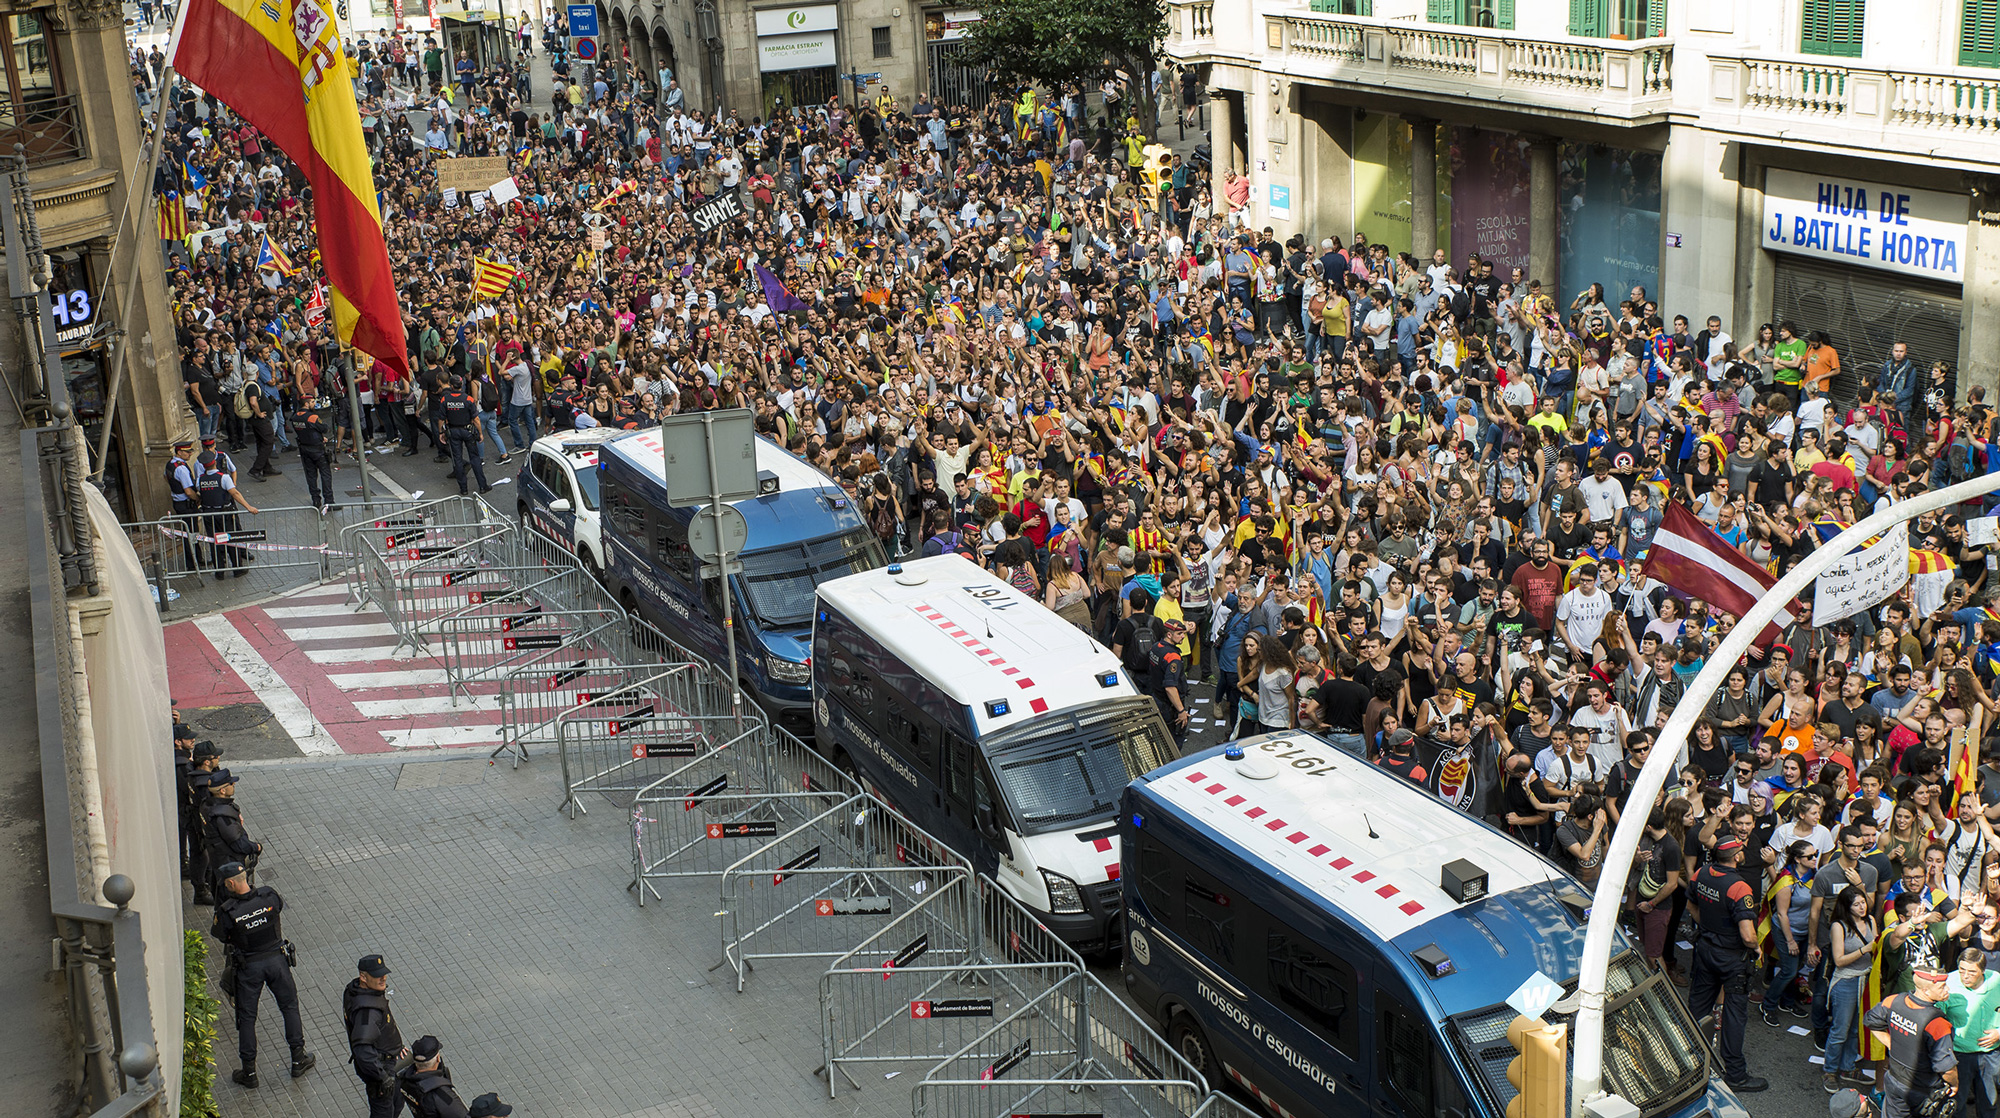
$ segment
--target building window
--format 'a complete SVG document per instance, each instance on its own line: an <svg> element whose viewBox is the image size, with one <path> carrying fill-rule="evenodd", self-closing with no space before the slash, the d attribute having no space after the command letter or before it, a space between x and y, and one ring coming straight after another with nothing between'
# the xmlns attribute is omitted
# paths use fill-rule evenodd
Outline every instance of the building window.
<svg viewBox="0 0 2000 1118"><path fill-rule="evenodd" d="M1373 17L1373 0L1312 0L1311 10L1318 13L1368 17Z"/></svg>
<svg viewBox="0 0 2000 1118"><path fill-rule="evenodd" d="M1428 0L1428 14L1430 22L1489 29L1513 30L1515 0Z"/></svg>
<svg viewBox="0 0 2000 1118"><path fill-rule="evenodd" d="M1861 57L1865 0L1804 0L1800 48L1803 53L1847 57Z"/></svg>
<svg viewBox="0 0 2000 1118"><path fill-rule="evenodd" d="M1666 0L1569 0L1568 32L1571 36L1593 38L1643 39L1663 36L1666 32Z"/></svg>
<svg viewBox="0 0 2000 1118"><path fill-rule="evenodd" d="M873 58L884 58L893 56L892 37L892 28L888 26L878 26L871 29L873 52Z"/></svg>
<svg viewBox="0 0 2000 1118"><path fill-rule="evenodd" d="M1963 0L1959 61L1962 66L2000 67L2000 0Z"/></svg>
<svg viewBox="0 0 2000 1118"><path fill-rule="evenodd" d="M39 14L31 11L0 16L0 56L5 73L0 73L0 151L9 151L15 143L24 144L29 162L35 166L82 156L82 136L73 97L66 96L51 33Z"/></svg>

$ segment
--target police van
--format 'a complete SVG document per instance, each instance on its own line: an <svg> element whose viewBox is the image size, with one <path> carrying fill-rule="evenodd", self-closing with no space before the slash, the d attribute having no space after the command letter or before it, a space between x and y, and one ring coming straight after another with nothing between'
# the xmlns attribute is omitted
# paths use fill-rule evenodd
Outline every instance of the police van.
<svg viewBox="0 0 2000 1118"><path fill-rule="evenodd" d="M947 553L829 582L819 588L812 652L816 744L880 796L966 857L1066 941L1085 951L1109 950L1119 944L1120 864L1114 817L1124 785L1176 756L1158 711L1107 647L965 557Z"/></svg>
<svg viewBox="0 0 2000 1118"><path fill-rule="evenodd" d="M1574 992L1590 900L1581 886L1537 854L1484 823L1309 734L1290 732L1253 738L1190 756L1130 784L1120 814L1127 929L1123 974L1130 997L1157 1020L1175 1048L1213 1082L1231 1083L1282 1115L1390 1118L1503 1118L1516 1092L1508 1081L1510 996L1538 972ZM1747 1112L1708 1065L1708 1048L1665 975L1653 970L1620 934L1607 982L1605 1085L1649 1118L1747 1118Z"/></svg>
<svg viewBox="0 0 2000 1118"><path fill-rule="evenodd" d="M531 445L517 483L517 515L521 521L575 554L579 564L594 577L602 581L605 554L601 530L597 463L602 442L628 433L617 429L598 427L553 433L539 438Z"/></svg>
<svg viewBox="0 0 2000 1118"><path fill-rule="evenodd" d="M884 565L884 549L835 480L762 437L755 447L760 494L730 503L744 516L748 537L739 555L742 571L730 576L738 677L748 693L780 725L800 735L811 731L809 645L817 584ZM687 536L695 509L670 506L666 500L664 449L658 430L623 433L600 444L598 481L606 555L606 584L622 606L714 663L727 661L720 580L702 577Z"/></svg>

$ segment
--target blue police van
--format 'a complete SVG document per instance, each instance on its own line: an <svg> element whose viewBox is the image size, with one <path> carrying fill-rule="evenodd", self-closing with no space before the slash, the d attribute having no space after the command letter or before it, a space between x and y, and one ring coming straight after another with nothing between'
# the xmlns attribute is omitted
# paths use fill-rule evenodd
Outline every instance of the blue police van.
<svg viewBox="0 0 2000 1118"><path fill-rule="evenodd" d="M851 501L834 479L761 437L756 448L760 495L732 502L745 519L749 535L739 557L743 570L729 578L735 627L738 680L775 722L803 737L812 734L810 645L816 590L820 583L885 565L884 550ZM599 444L598 481L607 586L624 608L718 665L727 661L720 581L703 577L687 541L694 509L669 506L666 499L664 452L659 433L655 430L629 433Z"/></svg>
<svg viewBox="0 0 2000 1118"><path fill-rule="evenodd" d="M1210 1083L1230 1083L1280 1114L1350 1118L1502 1118L1516 1093L1505 1073L1516 1052L1505 1033L1517 1013L1505 1000L1538 971L1574 992L1590 899L1574 879L1508 836L1311 734L1288 732L1253 738L1178 760L1129 784L1120 815L1127 935L1123 974L1129 995ZM1747 1118L1747 1112L1709 1063L1709 1050L1672 985L1620 936L1607 982L1605 1088L1634 1104L1645 1118Z"/></svg>

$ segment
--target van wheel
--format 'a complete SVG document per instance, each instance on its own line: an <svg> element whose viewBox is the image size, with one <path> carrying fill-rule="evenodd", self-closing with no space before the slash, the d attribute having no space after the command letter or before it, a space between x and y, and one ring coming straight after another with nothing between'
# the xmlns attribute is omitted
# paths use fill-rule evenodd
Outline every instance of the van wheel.
<svg viewBox="0 0 2000 1118"><path fill-rule="evenodd" d="M838 749L833 758L834 766L845 776L865 792L868 788L852 759L845 749Z"/></svg>
<svg viewBox="0 0 2000 1118"><path fill-rule="evenodd" d="M601 585L604 583L604 572L589 550L579 548L578 552L580 564L586 574L594 581ZM626 608L631 612L630 606Z"/></svg>
<svg viewBox="0 0 2000 1118"><path fill-rule="evenodd" d="M1169 1026L1168 1039L1172 1049L1208 1081L1212 1087L1218 1087L1217 1075L1219 1071L1213 1052L1199 1026L1190 1015L1184 1012L1176 1012Z"/></svg>
<svg viewBox="0 0 2000 1118"><path fill-rule="evenodd" d="M525 527L529 519L529 509L528 505L525 501L517 502L516 514L518 523Z"/></svg>

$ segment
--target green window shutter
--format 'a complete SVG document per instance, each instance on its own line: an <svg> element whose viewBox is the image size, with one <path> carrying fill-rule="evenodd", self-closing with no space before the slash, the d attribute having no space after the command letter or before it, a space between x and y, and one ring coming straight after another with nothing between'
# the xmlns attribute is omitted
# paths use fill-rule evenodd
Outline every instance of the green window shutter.
<svg viewBox="0 0 2000 1118"><path fill-rule="evenodd" d="M1963 0L1959 61L1962 66L2000 67L2000 0Z"/></svg>
<svg viewBox="0 0 2000 1118"><path fill-rule="evenodd" d="M1569 0L1569 34L1577 37L1600 38L1605 36L1604 26L1607 0Z"/></svg>
<svg viewBox="0 0 2000 1118"><path fill-rule="evenodd" d="M1801 51L1805 53L1858 58L1862 53L1862 37L1866 0L1805 0L1801 25Z"/></svg>
<svg viewBox="0 0 2000 1118"><path fill-rule="evenodd" d="M1358 14L1363 17L1373 18L1373 4L1374 0L1359 0L1359 10Z"/></svg>
<svg viewBox="0 0 2000 1118"><path fill-rule="evenodd" d="M1459 5L1456 0L1428 0L1427 21L1434 24L1455 24L1459 22Z"/></svg>
<svg viewBox="0 0 2000 1118"><path fill-rule="evenodd" d="M1497 7L1497 24L1499 29L1512 31L1515 27L1515 10L1516 0L1498 0Z"/></svg>
<svg viewBox="0 0 2000 1118"><path fill-rule="evenodd" d="M1647 0L1646 11L1646 33L1649 38L1663 37L1666 33L1667 0Z"/></svg>

